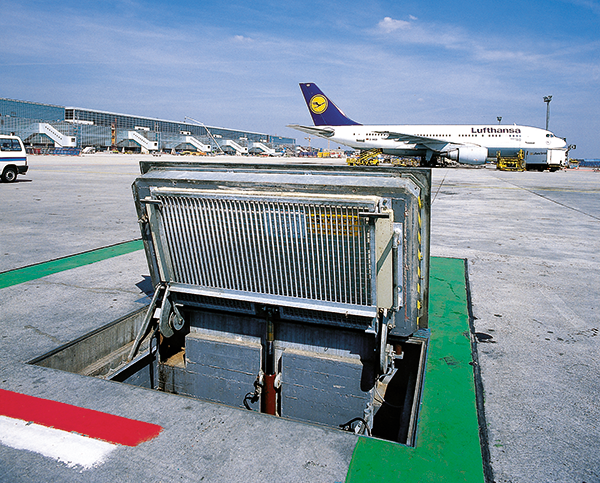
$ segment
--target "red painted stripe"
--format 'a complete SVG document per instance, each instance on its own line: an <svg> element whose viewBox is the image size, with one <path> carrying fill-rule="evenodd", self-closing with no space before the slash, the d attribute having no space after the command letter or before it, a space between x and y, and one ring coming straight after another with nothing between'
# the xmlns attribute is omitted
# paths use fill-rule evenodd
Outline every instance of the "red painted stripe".
<svg viewBox="0 0 600 483"><path fill-rule="evenodd" d="M50 400L34 397L0 389L0 415L32 422L48 427L76 433L112 443L129 446L136 446L157 436L163 430L161 426L114 415Z"/></svg>

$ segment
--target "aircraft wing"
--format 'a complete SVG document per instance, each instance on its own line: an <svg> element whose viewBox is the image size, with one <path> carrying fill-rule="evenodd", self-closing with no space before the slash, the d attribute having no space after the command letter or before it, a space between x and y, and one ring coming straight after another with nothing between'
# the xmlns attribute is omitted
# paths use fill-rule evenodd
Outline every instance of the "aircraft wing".
<svg viewBox="0 0 600 483"><path fill-rule="evenodd" d="M306 126L294 124L285 126L294 129L301 131L305 133L322 137L330 137L335 134L335 130L331 127L319 126L321 127L313 126Z"/></svg>
<svg viewBox="0 0 600 483"><path fill-rule="evenodd" d="M440 143L440 140L431 138L425 137L402 133L387 131L375 131L376 133L381 134L386 134L388 140L395 140L400 142L404 142L412 144L423 144Z"/></svg>
<svg viewBox="0 0 600 483"><path fill-rule="evenodd" d="M448 151L451 146L456 146L461 145L456 143L422 136L388 131L375 131L379 134L388 134L386 139L411 144L420 145L435 152L441 152Z"/></svg>

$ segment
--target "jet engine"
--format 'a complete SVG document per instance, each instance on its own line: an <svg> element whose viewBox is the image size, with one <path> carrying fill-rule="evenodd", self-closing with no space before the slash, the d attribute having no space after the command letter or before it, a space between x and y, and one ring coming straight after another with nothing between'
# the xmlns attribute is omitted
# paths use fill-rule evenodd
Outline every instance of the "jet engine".
<svg viewBox="0 0 600 483"><path fill-rule="evenodd" d="M488 153L488 149L480 146L464 146L451 150L446 153L446 157L459 163L475 165L485 164Z"/></svg>

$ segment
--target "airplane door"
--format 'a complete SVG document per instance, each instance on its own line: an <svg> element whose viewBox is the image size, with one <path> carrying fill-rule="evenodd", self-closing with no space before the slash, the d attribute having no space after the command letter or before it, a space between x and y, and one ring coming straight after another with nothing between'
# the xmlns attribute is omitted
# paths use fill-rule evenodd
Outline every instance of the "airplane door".
<svg viewBox="0 0 600 483"><path fill-rule="evenodd" d="M535 140L530 131L529 130L525 130L524 134L523 132L524 137L524 141L527 146L531 146L535 144Z"/></svg>

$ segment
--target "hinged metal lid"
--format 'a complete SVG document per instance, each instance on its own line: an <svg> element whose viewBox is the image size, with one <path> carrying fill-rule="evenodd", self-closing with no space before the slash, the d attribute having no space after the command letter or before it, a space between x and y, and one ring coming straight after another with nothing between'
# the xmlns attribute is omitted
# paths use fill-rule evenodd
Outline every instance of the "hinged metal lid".
<svg viewBox="0 0 600 483"><path fill-rule="evenodd" d="M426 170L376 169L339 167L265 166L229 164L174 164L157 162L142 164L142 175L134 181L133 189L146 253L154 285L167 284L172 294L179 294L182 303L229 310L253 311L253 304L281 307L281 314L312 321L324 319L330 324L368 325L374 317L386 317L392 334L407 335L427 326L429 247L429 216L430 172Z"/></svg>

